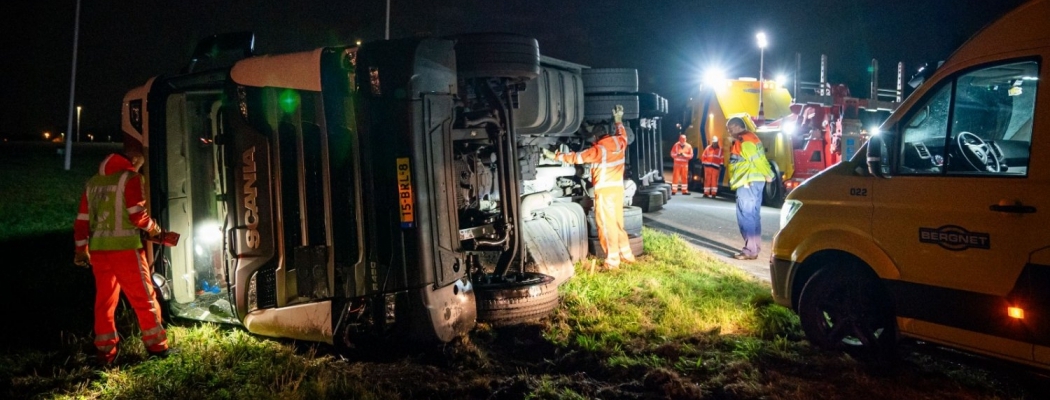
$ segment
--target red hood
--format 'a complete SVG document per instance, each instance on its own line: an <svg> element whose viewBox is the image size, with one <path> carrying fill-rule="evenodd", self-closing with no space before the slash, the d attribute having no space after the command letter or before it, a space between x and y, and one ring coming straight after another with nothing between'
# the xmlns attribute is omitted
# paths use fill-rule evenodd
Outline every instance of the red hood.
<svg viewBox="0 0 1050 400"><path fill-rule="evenodd" d="M100 164L99 169L99 175L109 175L124 171L135 171L134 165L122 155L115 153L108 155Z"/></svg>

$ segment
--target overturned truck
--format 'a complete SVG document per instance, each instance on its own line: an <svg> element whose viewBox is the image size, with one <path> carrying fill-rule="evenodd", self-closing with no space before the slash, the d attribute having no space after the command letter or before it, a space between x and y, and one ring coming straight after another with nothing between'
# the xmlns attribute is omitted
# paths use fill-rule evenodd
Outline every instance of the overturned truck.
<svg viewBox="0 0 1050 400"><path fill-rule="evenodd" d="M536 39L508 34L469 34L452 37L402 39L276 55L255 55L251 32L216 35L200 42L190 63L179 73L155 77L125 94L122 115L125 146L144 149L151 207L160 224L183 234L182 244L151 253L155 282L170 317L238 324L259 335L327 342L352 350L378 339L424 343L445 342L472 329L477 322L506 326L540 319L558 306L558 286L574 274L574 263L586 257L593 228L588 229L589 185L586 169L541 160L541 148L582 148L590 145L589 126L606 122L608 110L588 112L583 79L584 66L541 56ZM667 105L628 116L633 137L634 171L659 168L658 123ZM627 218L626 225L641 252L641 214ZM610 94L639 110L637 88ZM650 176L637 180L645 186L660 184Z"/></svg>

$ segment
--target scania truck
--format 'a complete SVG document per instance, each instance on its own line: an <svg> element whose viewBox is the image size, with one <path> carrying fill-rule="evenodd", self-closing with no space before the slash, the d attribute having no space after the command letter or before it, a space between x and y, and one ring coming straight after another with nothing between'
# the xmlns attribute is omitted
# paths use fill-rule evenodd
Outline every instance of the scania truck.
<svg viewBox="0 0 1050 400"><path fill-rule="evenodd" d="M608 113L585 112L582 71L589 67L541 56L535 38L497 33L399 39L281 54L255 55L253 33L238 32L202 39L187 66L177 73L157 76L125 94L122 111L123 145L145 150L150 207L164 227L183 234L179 246L162 248L151 260L167 313L174 317L242 325L255 334L333 343L345 349L363 348L375 340L402 340L414 343L446 342L471 330L478 321L498 326L535 321L558 306L558 286L574 275L573 264L587 256L587 169L539 161L542 147L579 149L590 144L589 127L608 122ZM638 113L627 123L637 132L650 128L659 115Z"/></svg>

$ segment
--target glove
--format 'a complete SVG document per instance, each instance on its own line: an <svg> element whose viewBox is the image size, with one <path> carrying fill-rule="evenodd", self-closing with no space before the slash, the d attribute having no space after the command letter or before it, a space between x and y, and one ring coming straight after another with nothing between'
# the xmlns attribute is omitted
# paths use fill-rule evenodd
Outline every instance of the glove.
<svg viewBox="0 0 1050 400"><path fill-rule="evenodd" d="M75 252L74 263L77 266L88 268L90 267L90 255L87 249L82 250L78 250Z"/></svg>
<svg viewBox="0 0 1050 400"><path fill-rule="evenodd" d="M556 153L548 149L544 148L542 150L544 158L545 157L554 160L556 157Z"/></svg>
<svg viewBox="0 0 1050 400"><path fill-rule="evenodd" d="M622 123L622 117L624 113L623 108L623 107L624 106L617 104L613 110L612 114L614 122L618 123Z"/></svg>
<svg viewBox="0 0 1050 400"><path fill-rule="evenodd" d="M154 228L146 232L149 238L154 239L158 238L162 233L162 230L160 226L154 222L153 227Z"/></svg>

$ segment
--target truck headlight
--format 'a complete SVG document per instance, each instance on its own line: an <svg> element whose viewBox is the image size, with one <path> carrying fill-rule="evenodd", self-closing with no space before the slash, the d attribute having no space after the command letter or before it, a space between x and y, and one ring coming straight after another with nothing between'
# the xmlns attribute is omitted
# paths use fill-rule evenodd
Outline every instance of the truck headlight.
<svg viewBox="0 0 1050 400"><path fill-rule="evenodd" d="M802 206L802 202L798 200L785 200L785 201L780 211L780 229L783 229L801 207Z"/></svg>

